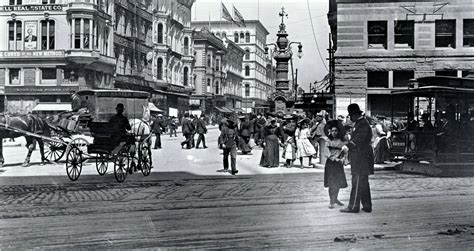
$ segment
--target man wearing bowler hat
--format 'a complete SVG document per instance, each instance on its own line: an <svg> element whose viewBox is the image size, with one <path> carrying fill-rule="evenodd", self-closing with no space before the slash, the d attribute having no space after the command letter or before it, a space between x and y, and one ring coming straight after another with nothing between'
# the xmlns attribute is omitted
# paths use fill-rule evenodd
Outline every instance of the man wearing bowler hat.
<svg viewBox="0 0 474 251"><path fill-rule="evenodd" d="M367 119L363 116L358 104L350 104L348 107L348 111L351 121L355 123L353 131L351 135L351 139L347 145L349 149L349 156L351 164L352 186L349 204L347 208L339 210L342 212L349 213L358 213L360 209L360 205L362 202L362 210L369 213L372 211L372 206L369 182L368 179L369 175L374 173L374 159L373 150L371 146L372 130Z"/></svg>

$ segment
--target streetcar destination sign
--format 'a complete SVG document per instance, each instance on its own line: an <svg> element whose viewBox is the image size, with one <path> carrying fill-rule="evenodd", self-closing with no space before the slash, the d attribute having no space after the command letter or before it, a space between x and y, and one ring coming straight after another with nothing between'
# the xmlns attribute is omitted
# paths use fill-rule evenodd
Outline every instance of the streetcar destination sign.
<svg viewBox="0 0 474 251"><path fill-rule="evenodd" d="M8 5L6 6L0 6L0 11L6 12L17 11L26 11L24 12L31 11L62 11L63 9L63 5Z"/></svg>

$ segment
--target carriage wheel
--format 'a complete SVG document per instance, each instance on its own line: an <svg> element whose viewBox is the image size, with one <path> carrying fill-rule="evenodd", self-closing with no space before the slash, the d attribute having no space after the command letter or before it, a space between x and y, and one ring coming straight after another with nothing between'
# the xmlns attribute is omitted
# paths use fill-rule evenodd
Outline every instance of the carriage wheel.
<svg viewBox="0 0 474 251"><path fill-rule="evenodd" d="M55 141L45 141L45 142L48 146L45 152L45 157L48 161L52 161L56 162L60 160L64 155L66 151L66 145ZM59 138L55 137L53 138L59 140Z"/></svg>
<svg viewBox="0 0 474 251"><path fill-rule="evenodd" d="M142 173L144 176L148 176L150 174L152 165L151 152L148 146L142 146L140 150L140 157L139 155L140 161L139 159L140 164Z"/></svg>
<svg viewBox="0 0 474 251"><path fill-rule="evenodd" d="M81 173L82 169L83 158L82 157L82 152L76 147L72 147L67 154L66 159L66 171L68 176L70 180L75 181L78 179Z"/></svg>
<svg viewBox="0 0 474 251"><path fill-rule="evenodd" d="M82 153L87 153L87 145L89 145L89 143L86 139L82 138L75 138L69 143L68 147L71 148L74 146L74 147L78 148L81 152Z"/></svg>
<svg viewBox="0 0 474 251"><path fill-rule="evenodd" d="M102 176L107 172L108 166L108 159L106 155L102 154L98 154L96 157L96 167L98 174Z"/></svg>
<svg viewBox="0 0 474 251"><path fill-rule="evenodd" d="M119 183L123 182L126 178L129 166L129 160L128 156L124 155L119 155L115 157L114 162L114 175L116 179Z"/></svg>

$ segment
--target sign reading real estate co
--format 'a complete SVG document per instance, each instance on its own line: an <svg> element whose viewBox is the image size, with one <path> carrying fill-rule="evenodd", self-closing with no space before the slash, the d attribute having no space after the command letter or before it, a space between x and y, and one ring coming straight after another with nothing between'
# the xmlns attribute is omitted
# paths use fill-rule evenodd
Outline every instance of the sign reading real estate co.
<svg viewBox="0 0 474 251"><path fill-rule="evenodd" d="M10 5L8 6L0 6L0 11L6 12L19 11L26 11L24 12L33 11L62 11L63 9L63 5Z"/></svg>

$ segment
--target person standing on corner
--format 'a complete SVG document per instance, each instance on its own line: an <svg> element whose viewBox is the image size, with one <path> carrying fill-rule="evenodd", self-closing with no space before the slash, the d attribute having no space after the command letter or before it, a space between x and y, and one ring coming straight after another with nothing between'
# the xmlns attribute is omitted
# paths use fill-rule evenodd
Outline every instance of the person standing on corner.
<svg viewBox="0 0 474 251"><path fill-rule="evenodd" d="M176 130L177 126L177 122L175 117L173 116L171 116L171 117L168 124L169 129L170 133L170 138L174 135L176 138L177 136L177 132Z"/></svg>
<svg viewBox="0 0 474 251"><path fill-rule="evenodd" d="M201 142L201 140L203 144L203 148L207 148L204 134L208 133L207 132L206 124L204 121L204 114L201 114L199 119L197 119L196 124L196 128L195 130L198 135L198 136L195 149L198 149Z"/></svg>
<svg viewBox="0 0 474 251"><path fill-rule="evenodd" d="M340 212L349 213L358 213L362 202L362 210L369 213L372 211L372 206L369 179L369 175L374 173L374 156L371 144L372 134L372 130L367 119L363 116L358 104L353 103L348 106L348 111L351 121L355 122L351 138L347 145L349 149L349 157L351 165L352 185L349 204L347 208L339 210Z"/></svg>
<svg viewBox="0 0 474 251"><path fill-rule="evenodd" d="M223 166L225 171L227 171L229 167L228 158L230 154L231 160L231 174L234 175L238 173L238 171L236 168L236 164L237 146L238 142L237 129L235 123L232 119L228 119L225 126L222 127L221 134L219 137L219 144L221 149L223 149Z"/></svg>
<svg viewBox="0 0 474 251"><path fill-rule="evenodd" d="M165 125L163 120L163 116L162 114L158 114L156 118L153 121L151 126L152 130L156 137L154 147L153 149L160 149L162 148L161 141L161 134L164 133L165 129Z"/></svg>
<svg viewBox="0 0 474 251"><path fill-rule="evenodd" d="M187 150L188 149L191 149L191 137L194 130L194 127L192 123L189 119L189 113L185 113L183 118L182 121L182 132L184 137L186 138L185 141L181 142L181 146L182 148L186 145Z"/></svg>

